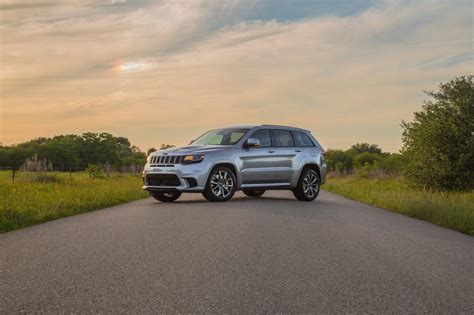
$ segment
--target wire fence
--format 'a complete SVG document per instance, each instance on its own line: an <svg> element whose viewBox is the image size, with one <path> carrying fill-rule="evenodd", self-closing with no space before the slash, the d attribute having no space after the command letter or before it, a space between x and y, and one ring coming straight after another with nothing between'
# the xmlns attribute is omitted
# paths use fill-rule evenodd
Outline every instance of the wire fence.
<svg viewBox="0 0 474 315"><path fill-rule="evenodd" d="M19 167L23 164L20 161L16 160L0 160L0 170L3 170L12 171L12 173L11 177L13 182L15 181L16 172L21 168Z"/></svg>
<svg viewBox="0 0 474 315"><path fill-rule="evenodd" d="M66 172L70 173L86 171L87 169L83 167L70 167L66 165L68 164L63 164L61 168L54 168L51 162L45 159L43 160L33 160L27 159L25 160L0 160L0 171L11 171L11 178L13 182L14 182L18 172L20 171L35 172L41 173L42 172ZM108 163L97 165L109 176L113 172L137 174L143 170L143 165L135 164L123 165L119 167L113 167Z"/></svg>

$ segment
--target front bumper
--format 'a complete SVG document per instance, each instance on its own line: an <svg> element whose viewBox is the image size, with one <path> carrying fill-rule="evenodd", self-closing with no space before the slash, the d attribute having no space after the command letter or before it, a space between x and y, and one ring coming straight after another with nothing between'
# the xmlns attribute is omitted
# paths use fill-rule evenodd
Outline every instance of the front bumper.
<svg viewBox="0 0 474 315"><path fill-rule="evenodd" d="M142 174L144 185L142 189L150 192L165 191L199 192L202 192L205 188L210 170L212 167L211 162L203 161L199 163L187 164L176 164L172 166L165 166L159 167L155 166L151 167L147 164ZM163 174L176 175L179 181L179 186L160 186L152 185L147 182L147 175Z"/></svg>

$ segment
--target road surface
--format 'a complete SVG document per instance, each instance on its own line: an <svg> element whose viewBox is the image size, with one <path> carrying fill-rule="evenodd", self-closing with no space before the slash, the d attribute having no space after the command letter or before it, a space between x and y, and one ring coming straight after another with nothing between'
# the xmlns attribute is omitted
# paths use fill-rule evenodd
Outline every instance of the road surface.
<svg viewBox="0 0 474 315"><path fill-rule="evenodd" d="M0 313L37 312L91 312L240 313L304 313L312 312L335 313L348 312L393 313L474 312L474 238L469 236L401 215L355 202L327 192L322 192L317 202L297 202L289 191L268 192L260 199L245 197L239 193L228 203L208 203L199 195L183 195L179 202L167 205L150 198L102 210L75 216L0 235Z"/></svg>

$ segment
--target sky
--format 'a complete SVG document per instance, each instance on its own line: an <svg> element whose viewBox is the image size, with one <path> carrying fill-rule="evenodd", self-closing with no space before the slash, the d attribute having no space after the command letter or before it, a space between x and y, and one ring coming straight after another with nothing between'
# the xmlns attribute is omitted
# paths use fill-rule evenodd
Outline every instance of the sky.
<svg viewBox="0 0 474 315"><path fill-rule="evenodd" d="M474 74L474 0L432 1L268 0L161 0L38 0L34 1L0 0L0 143L10 145L38 137L89 132L107 132L128 138L143 150L165 143L182 146L209 129L241 124L284 124L310 129L325 148L347 148L358 142L376 143L385 151L396 152L401 148L401 120L411 120L427 98L423 91L436 90L439 84L461 75Z"/></svg>

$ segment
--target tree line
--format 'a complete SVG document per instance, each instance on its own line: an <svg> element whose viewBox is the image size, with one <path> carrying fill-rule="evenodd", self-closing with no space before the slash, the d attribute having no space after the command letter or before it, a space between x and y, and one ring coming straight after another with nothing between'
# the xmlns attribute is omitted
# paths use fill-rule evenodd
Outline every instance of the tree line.
<svg viewBox="0 0 474 315"><path fill-rule="evenodd" d="M17 168L24 164L27 159L43 160L48 162L55 171L73 171L84 170L90 165L108 165L113 169L118 170L124 166L136 165L141 167L145 164L146 158L146 154L137 147L131 144L127 138L114 136L108 133L94 133L89 132L79 135L61 135L50 138L43 137L35 139L15 145L7 146L0 145L0 166L6 167Z"/></svg>
<svg viewBox="0 0 474 315"><path fill-rule="evenodd" d="M382 152L378 145L365 143L357 143L346 150L334 149L328 149L326 153L326 161L328 170L342 174L351 174L355 171L369 171L380 170L391 175L401 174L402 170L402 156L397 153L392 153Z"/></svg>

